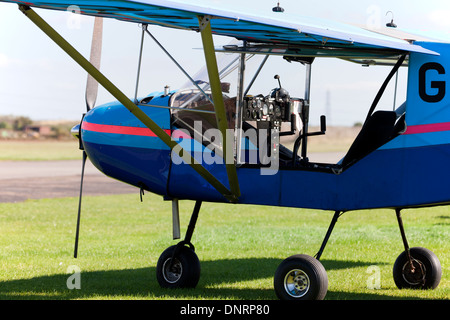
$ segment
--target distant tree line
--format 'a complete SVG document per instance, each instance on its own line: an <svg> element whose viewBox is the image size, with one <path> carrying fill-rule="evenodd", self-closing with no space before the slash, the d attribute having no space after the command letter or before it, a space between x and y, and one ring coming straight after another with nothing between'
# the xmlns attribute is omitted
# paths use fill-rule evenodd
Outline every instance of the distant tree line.
<svg viewBox="0 0 450 320"><path fill-rule="evenodd" d="M28 126L32 124L33 122L29 117L23 116L0 116L0 129L10 129L16 131L22 131Z"/></svg>
<svg viewBox="0 0 450 320"><path fill-rule="evenodd" d="M48 123L40 121L34 121L30 118L26 116L16 116L8 115L6 116L0 116L0 130L16 133L8 136L17 136L17 132L21 136L27 132L32 127L36 128L37 127L45 126L51 128L51 134L46 136L45 138L67 139L71 139L70 129L77 123L70 121L53 121Z"/></svg>

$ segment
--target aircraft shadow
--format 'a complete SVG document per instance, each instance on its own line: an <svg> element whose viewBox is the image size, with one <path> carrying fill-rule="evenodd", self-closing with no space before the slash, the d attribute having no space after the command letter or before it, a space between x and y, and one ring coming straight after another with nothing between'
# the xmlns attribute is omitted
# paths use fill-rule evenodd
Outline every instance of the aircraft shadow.
<svg viewBox="0 0 450 320"><path fill-rule="evenodd" d="M250 288L239 283L242 282L268 278L273 278L276 269L282 260L273 258L250 258L246 259L227 259L211 261L201 261L202 272L199 284L196 289L178 289L172 290L160 288L156 280L156 267L132 269L99 271L81 271L81 289L68 289L66 283L71 274L59 274L25 279L4 281L0 282L0 300L53 300L92 299L108 297L112 299L116 297L123 299L205 299L268 300L277 299L273 289ZM377 294L367 294L329 291L326 299L346 299L350 300L381 299L393 299L389 296ZM372 265L374 263L347 261L324 260L322 262L327 271Z"/></svg>

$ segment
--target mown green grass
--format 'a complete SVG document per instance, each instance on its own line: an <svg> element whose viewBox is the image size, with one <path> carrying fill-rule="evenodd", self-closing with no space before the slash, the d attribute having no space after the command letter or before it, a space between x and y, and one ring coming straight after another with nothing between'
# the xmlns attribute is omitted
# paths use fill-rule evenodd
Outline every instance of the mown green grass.
<svg viewBox="0 0 450 320"><path fill-rule="evenodd" d="M78 141L75 138L70 140L63 140L59 141L55 140L41 140L43 141L27 140L20 141L12 140L0 140L0 160L21 161L32 161L55 160L70 160L81 159Z"/></svg>
<svg viewBox="0 0 450 320"><path fill-rule="evenodd" d="M32 200L21 203L0 203L0 299L276 299L273 288L273 274L284 258L299 253L313 255L317 252L332 216L332 212L284 208L204 203L193 239L203 269L197 289L181 290L162 290L156 282L155 268L159 256L167 247L176 243L171 237L171 204L157 196L145 194L143 204L137 195L127 195L84 198L79 253L79 259L73 259L73 249L77 202L76 198ZM397 290L392 278L392 265L403 249L394 212L390 210L373 210L346 213L340 218L322 257L329 279L328 299L450 299L449 270L449 243L450 207L437 207L427 209L405 210L403 216L410 245L427 247L439 257L444 270L439 289L426 291ZM68 268L73 264L81 269L81 290L69 290L65 284L69 277ZM381 289L367 289L368 267L374 265L380 268ZM184 227L188 224L193 202L184 200L181 204L181 220Z"/></svg>

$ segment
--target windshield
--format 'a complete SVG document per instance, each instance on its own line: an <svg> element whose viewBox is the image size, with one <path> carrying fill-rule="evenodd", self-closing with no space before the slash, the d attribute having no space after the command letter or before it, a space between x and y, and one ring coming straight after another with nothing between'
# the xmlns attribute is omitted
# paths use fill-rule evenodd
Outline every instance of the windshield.
<svg viewBox="0 0 450 320"><path fill-rule="evenodd" d="M172 107L173 125L181 129L186 129L193 137L195 132L203 135L205 131L212 128L217 129L217 123L212 100L207 69L204 67L192 77L195 83L187 82L182 89L173 94L170 100L170 107ZM239 66L239 55L227 53L225 54L218 54L217 62L227 120L227 125L229 129L235 129L236 107L237 70ZM254 55L246 56L246 60L250 59Z"/></svg>
<svg viewBox="0 0 450 320"><path fill-rule="evenodd" d="M178 128L187 130L192 137L200 137L204 136L206 130L211 129L217 129L217 123L213 104L197 89L187 89L176 92L171 99L171 106L176 107L181 109L173 109L173 125ZM224 94L223 96L225 109L227 118L228 129L235 129L236 98L231 98ZM211 100L210 91L205 92ZM221 148L221 144L215 147Z"/></svg>

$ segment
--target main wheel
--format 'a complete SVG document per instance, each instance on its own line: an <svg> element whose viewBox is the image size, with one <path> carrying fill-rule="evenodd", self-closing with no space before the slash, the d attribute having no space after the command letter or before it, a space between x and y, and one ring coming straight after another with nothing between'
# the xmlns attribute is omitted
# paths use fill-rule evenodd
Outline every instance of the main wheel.
<svg viewBox="0 0 450 320"><path fill-rule="evenodd" d="M162 288L195 288L198 283L200 276L200 263L198 258L194 251L190 248L185 246L180 247L172 263L172 259L176 246L171 246L162 253L157 263L156 272L158 282Z"/></svg>
<svg viewBox="0 0 450 320"><path fill-rule="evenodd" d="M435 289L438 285L441 279L442 271L440 263L436 255L431 251L425 248L419 247L415 247L410 249L412 264L411 264L405 251L401 253L395 262L393 269L394 282L399 289L407 288L418 289Z"/></svg>
<svg viewBox="0 0 450 320"><path fill-rule="evenodd" d="M326 272L323 266L319 261L312 257L307 255L295 255L286 259L280 264L275 273L274 280L274 287L277 297L282 300L322 300L326 296L328 285L328 280Z"/></svg>

